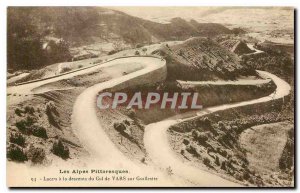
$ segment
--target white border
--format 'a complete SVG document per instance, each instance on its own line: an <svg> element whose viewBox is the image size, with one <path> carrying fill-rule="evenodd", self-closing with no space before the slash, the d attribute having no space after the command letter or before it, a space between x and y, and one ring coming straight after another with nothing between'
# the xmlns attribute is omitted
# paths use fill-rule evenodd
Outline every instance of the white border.
<svg viewBox="0 0 300 193"><path fill-rule="evenodd" d="M56 1L50 0L45 0L41 1L35 0L2 0L1 4L13 6L72 6L298 6L298 1L288 0L283 1L275 0L253 0L249 1L229 0L208 0L204 1L194 0L184 0L186 1L174 0L170 1L166 0L156 0L146 1L128 0L124 1L120 0L101 0L103 1L95 0L71 0L73 1L63 0Z"/></svg>
<svg viewBox="0 0 300 193"><path fill-rule="evenodd" d="M1 108L0 112L1 114L0 119L1 137L0 141L1 147L0 172L1 170L0 179L0 188L1 192L6 192L11 191L6 186L6 111L6 7L9 6L290 6L299 9L300 7L300 0L280 0L282 1L274 0L250 0L246 1L236 0L207 0L203 1L195 0L155 0L147 1L127 0L125 1L119 0L59 0L55 1L51 0L0 0L0 32L1 37L0 54L0 62L1 66L0 71L0 79L1 99L0 97ZM73 192L75 191L86 192L94 189L84 190L81 189L73 190L64 189L65 192ZM45 192L50 190L41 189L32 190L30 189L26 189L22 191L30 192L33 191ZM268 192L271 190L259 189L258 192ZM271 192L282 192L278 189L272 189ZM121 190L100 190L105 191L115 192ZM224 192L231 192L236 190L229 189L231 190L224 190ZM299 90L300 86L297 81L297 90ZM298 176L296 184L299 186ZM218 192L218 190L211 190L211 192ZM296 149L298 156L299 151L297 147ZM297 67L297 73L299 73L299 67ZM149 192L153 192L156 191L150 189ZM299 51L297 48L297 55L299 55ZM299 120L299 113L297 116L297 120ZM156 190L158 192L162 192L162 190ZM297 25L300 23L297 19ZM245 189L245 191L249 191L249 189ZM299 139L298 134L296 139ZM58 191L56 190L51 190L49 191ZM298 101L299 95L296 100ZM236 191L242 191L241 189ZM296 163L298 167L300 166Z"/></svg>

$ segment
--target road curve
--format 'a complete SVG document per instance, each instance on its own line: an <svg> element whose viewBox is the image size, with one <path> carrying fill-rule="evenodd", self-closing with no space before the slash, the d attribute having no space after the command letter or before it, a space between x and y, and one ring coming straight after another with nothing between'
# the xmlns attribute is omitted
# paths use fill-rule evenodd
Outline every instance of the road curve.
<svg viewBox="0 0 300 193"><path fill-rule="evenodd" d="M132 168L136 170L146 169L143 167L137 166L124 155L118 149L109 138L102 128L97 116L96 97L99 92L108 88L113 88L117 90L133 86L155 83L162 81L166 78L167 72L165 60L153 57L124 57L126 58L115 59L104 64L80 71L45 80L38 81L22 85L9 87L7 93L31 93L33 88L52 82L76 76L77 75L90 72L100 68L121 65L125 63L142 63L144 68L133 73L101 83L95 85L82 92L77 98L73 107L72 122L72 126L79 137L82 143L88 151L102 163L109 163L108 166L119 168ZM186 119L166 120L151 124L146 126L144 138L145 147L155 165L161 168L166 168L170 167L175 175L186 180L197 186L240 186L240 185L224 179L214 174L196 168L180 160L170 146L167 135L167 131L170 126L196 117L191 117ZM233 104L227 104L208 108L197 113L197 116L202 116L209 113L230 108L258 103L265 102L275 99L281 98L289 94L291 88L287 83L276 76L268 72L258 71L261 76L272 79L277 86L276 91L271 95L257 99ZM234 81L226 84L245 84L237 81ZM266 83L267 80L260 83ZM217 82L211 84L220 84ZM259 82L253 82L254 84Z"/></svg>
<svg viewBox="0 0 300 193"><path fill-rule="evenodd" d="M7 93L10 94L18 93L19 94L30 94L34 93L33 89L43 85L61 80L68 79L76 76L90 73L106 67L109 67L120 64L120 61L127 58L138 58L135 56L131 56L129 57L120 57L111 59L99 64L97 64L76 70L64 73L54 76L46 78L33 80L26 82L19 83L18 85L13 86L9 86L7 89ZM149 58L148 56L144 56L144 58Z"/></svg>
<svg viewBox="0 0 300 193"><path fill-rule="evenodd" d="M214 112L231 108L265 102L276 99L282 98L290 93L291 88L289 84L283 80L276 76L270 73L262 71L257 71L262 77L269 78L273 80L277 87L274 93L273 93L268 96L248 101L230 104L228 104L207 108L202 110L197 113L197 116L190 117L185 119L170 120L166 120L151 124L147 125L145 129L144 140L145 148L153 162L163 168L171 167L174 173L195 183L201 186L237 186L238 184L233 183L226 180L220 177L210 173L194 167L182 161L176 154L172 149L168 140L167 131L169 127L178 123L192 119Z"/></svg>
<svg viewBox="0 0 300 193"><path fill-rule="evenodd" d="M254 46L254 44L247 43L247 45L250 49L256 51L252 53L245 54L243 54L247 56L254 55L264 53L264 51L256 49Z"/></svg>
<svg viewBox="0 0 300 193"><path fill-rule="evenodd" d="M239 79L241 80L231 81L183 81L179 80L177 81L181 84L179 85L260 85L265 84L271 82L271 79L252 79L254 80L248 79Z"/></svg>
<svg viewBox="0 0 300 193"><path fill-rule="evenodd" d="M121 77L97 84L83 91L77 98L73 107L72 122L72 126L82 143L92 155L95 155L100 158L105 158L105 162L117 165L121 163L129 162L128 158L122 154L109 138L102 128L97 116L96 96L103 90L108 88L119 89L145 84L149 84L163 81L166 77L166 73L167 73L165 60L153 57L128 57L113 61L110 65L122 65L122 63L144 63L145 68Z"/></svg>

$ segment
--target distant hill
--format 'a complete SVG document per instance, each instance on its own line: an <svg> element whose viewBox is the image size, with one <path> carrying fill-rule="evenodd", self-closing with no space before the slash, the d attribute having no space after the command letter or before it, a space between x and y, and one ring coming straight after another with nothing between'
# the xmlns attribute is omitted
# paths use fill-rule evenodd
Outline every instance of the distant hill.
<svg viewBox="0 0 300 193"><path fill-rule="evenodd" d="M235 54L229 51L214 41L209 38L191 38L183 43L172 46L165 45L161 50L157 50L152 54L157 54L162 56L167 59L168 75L168 79L175 80L173 79L188 80L216 80L220 79L227 80L234 80L243 74L245 76L250 75L256 75L255 70L246 68L240 65L240 61L239 57Z"/></svg>
<svg viewBox="0 0 300 193"><path fill-rule="evenodd" d="M14 69L35 69L56 62L62 62L70 59L70 53L68 53L67 48L82 46L103 42L110 43L121 42L133 47L139 44L146 44L172 40L183 40L197 36L213 36L221 34L232 34L233 32L220 24L210 23L199 23L194 20L188 21L178 18L171 19L171 22L166 24L158 23L131 16L121 12L99 7L8 7L8 67ZM51 51L51 47L47 47L48 40L52 40L52 45L58 48ZM57 47L54 42L62 42ZM44 47L49 48L46 53Z"/></svg>
<svg viewBox="0 0 300 193"><path fill-rule="evenodd" d="M239 40L235 39L228 39L230 40L225 40L220 42L220 45L224 46L226 48L230 51L238 55L248 54L254 52L254 50L251 50L244 41Z"/></svg>
<svg viewBox="0 0 300 193"><path fill-rule="evenodd" d="M220 24L210 23L198 23L197 21L193 20L189 22L180 18L173 18L170 23L166 24L157 23L131 16L121 12L98 7L40 7L22 8L18 8L9 8L8 10L9 17L14 14L14 15L11 21L10 19L11 25L19 24L14 22L14 20L32 20L31 25L37 26L38 34L54 36L58 38L63 38L73 45L92 43L100 40L121 39L129 43L153 42L169 40L183 40L193 36L211 36L219 34L229 34L233 32Z"/></svg>

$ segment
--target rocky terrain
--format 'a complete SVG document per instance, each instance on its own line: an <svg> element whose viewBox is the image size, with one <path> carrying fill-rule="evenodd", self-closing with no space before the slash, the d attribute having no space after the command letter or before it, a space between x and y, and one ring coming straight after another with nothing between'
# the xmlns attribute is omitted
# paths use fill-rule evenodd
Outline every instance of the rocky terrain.
<svg viewBox="0 0 300 193"><path fill-rule="evenodd" d="M263 186L291 186L294 182L292 178L295 169L291 165L294 159L291 155L293 141L290 137L293 131L294 93L292 91L290 96L284 100L284 104L280 104L272 103L271 107L263 106L257 106L253 107L254 112L248 109L229 110L218 113L214 113L209 116L205 116L200 119L176 126L170 129L169 136L174 148L184 159L193 161L212 172L225 173L227 177L231 177L250 185ZM243 57L243 60L250 61L257 64L261 64L261 66L256 68L270 71L286 80L292 85L294 84L291 78L293 63L288 54L278 49L264 48L265 52L261 55L251 55ZM231 151L230 156L223 154L229 150ZM269 165L270 159L273 160L273 166ZM268 170L266 164L273 168ZM264 64L259 62L265 58ZM272 148L268 148L273 144L277 144ZM258 133L258 130L265 133L264 134ZM264 157L268 160L264 162ZM264 164L264 168L259 166ZM220 162L221 158L225 161ZM222 121L218 121L220 117ZM199 128L194 130L191 128ZM276 129L276 133L272 128Z"/></svg>
<svg viewBox="0 0 300 193"><path fill-rule="evenodd" d="M254 51L250 49L244 41L236 40L226 40L218 42L227 49L234 53L235 53L240 56L240 55L247 54L255 52Z"/></svg>
<svg viewBox="0 0 300 193"><path fill-rule="evenodd" d="M281 149L267 148L271 145L263 145L259 146L258 141L267 143L266 139L262 139L267 135L260 135L256 133L258 137L256 142L252 141L247 143L240 143L239 138L242 132L252 132L252 126L276 122L285 121L285 124L292 124L291 117L285 118L280 105L275 108L267 108L267 106L255 106L255 112L260 112L260 115L253 115L251 110L241 108L236 110L227 110L222 112L214 113L186 123L172 127L169 132L170 140L174 148L184 159L192 161L212 172L216 172L250 185L261 186L290 186L293 182L290 177L294 170L291 167L287 170L279 170L279 163L280 155L275 158L274 163L277 170L272 170L272 172L263 172L257 169L258 166L253 167L253 157L258 154L264 157L267 155L266 150L258 152L257 148L268 149L268 154L274 154L274 152L282 152L285 143L283 140ZM283 138L281 133L271 135L286 141L286 138ZM249 150L250 146L258 145L255 149ZM254 159L262 161L263 159L255 157ZM247 140L252 140L248 135ZM242 133L242 138L246 136ZM275 139L269 139L273 141Z"/></svg>
<svg viewBox="0 0 300 193"><path fill-rule="evenodd" d="M160 50L153 52L153 54L157 54L162 56L166 58L168 65L169 74L168 79L173 80L177 79L182 80L216 80L220 79L225 80L233 80L241 76L248 76L255 75L255 71L250 68L246 68L240 65L240 60L237 55L236 55L224 48L214 41L209 38L193 38L189 39L183 43L172 46L166 45Z"/></svg>
<svg viewBox="0 0 300 193"><path fill-rule="evenodd" d="M104 70L100 70L86 74L77 76L73 78L62 80L40 86L32 90L37 94L8 94L7 98L8 102L7 117L8 128L7 133L7 159L19 162L28 161L33 164L44 164L51 163L55 156L61 157L62 159L80 160L80 157L88 155L88 153L82 146L72 127L71 117L74 103L78 95L86 88L97 83L121 76L124 72L129 73L139 69L134 66L133 67L124 69L108 68ZM55 152L56 145L59 151ZM33 157L30 155L34 153ZM120 71L120 73L115 72Z"/></svg>

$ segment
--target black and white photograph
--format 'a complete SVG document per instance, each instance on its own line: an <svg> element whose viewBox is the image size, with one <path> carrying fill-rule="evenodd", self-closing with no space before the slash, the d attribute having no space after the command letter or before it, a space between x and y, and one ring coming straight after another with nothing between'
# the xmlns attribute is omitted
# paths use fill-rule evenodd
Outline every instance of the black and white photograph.
<svg viewBox="0 0 300 193"><path fill-rule="evenodd" d="M295 188L295 126L295 86L296 82L295 45L295 30L296 8L288 6L61 6L6 6L6 65L6 93L6 129L5 155L7 187L89 187L196 188Z"/></svg>

